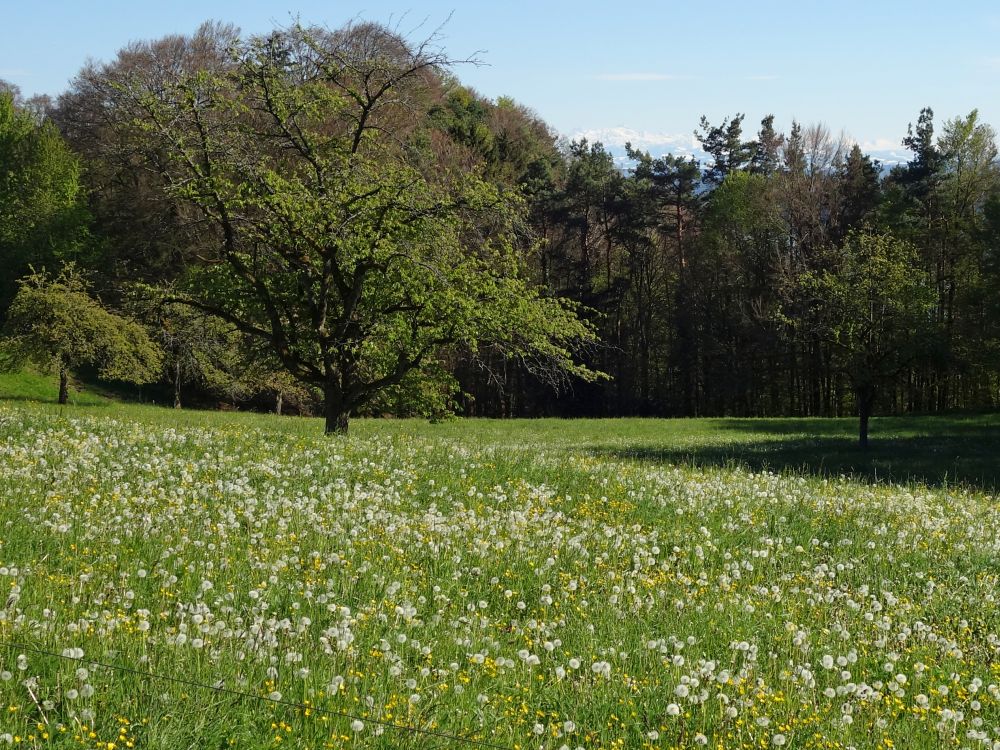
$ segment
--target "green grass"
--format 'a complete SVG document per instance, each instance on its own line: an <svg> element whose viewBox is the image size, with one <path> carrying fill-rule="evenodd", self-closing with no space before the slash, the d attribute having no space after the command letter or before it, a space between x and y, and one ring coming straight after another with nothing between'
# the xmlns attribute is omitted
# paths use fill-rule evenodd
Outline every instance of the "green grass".
<svg viewBox="0 0 1000 750"><path fill-rule="evenodd" d="M1000 616L995 605L1000 573L1000 515L992 488L1000 422L992 416L876 419L869 454L853 449L853 420L457 420L438 425L412 420L355 420L348 438L323 438L319 421L242 413L192 412L122 404L64 407L21 399L0 405L0 639L110 662L249 693L259 700L97 668L78 674L79 663L0 647L0 748L7 733L27 747L284 747L431 748L461 746L456 742L377 725L379 721L530 749L695 747L764 748L972 747L1000 730ZM267 702L275 695L311 705L307 712Z"/></svg>
<svg viewBox="0 0 1000 750"><path fill-rule="evenodd" d="M438 426L422 426L408 421L388 429L487 443L539 443L616 459L648 462L655 465L740 466L754 470L767 470L827 476L848 475L863 481L995 488L1000 480L1000 415L914 416L874 418L872 444L868 451L858 448L855 419L692 419L522 420L510 422L495 420L458 420ZM355 428L364 435L386 431L385 424L364 421Z"/></svg>
<svg viewBox="0 0 1000 750"><path fill-rule="evenodd" d="M1000 486L1000 414L877 417L872 420L872 446L866 451L857 447L857 419L768 418L764 419L549 419L517 420L457 419L434 425L422 420L353 420L351 432L359 436L402 435L452 439L478 445L528 442L626 460L663 464L732 467L827 476L849 476L862 481L994 489ZM320 420L237 412L185 411L179 414L169 409L116 402L91 387L81 384L70 393L73 406L105 407L114 404L117 413L159 424L181 423L201 427L236 423L310 437L321 430ZM0 375L0 400L19 400L55 405L58 390L55 378L28 372Z"/></svg>
<svg viewBox="0 0 1000 750"><path fill-rule="evenodd" d="M0 400L16 400L56 404L58 397L58 378L54 376L45 376L28 370L15 373L0 373ZM70 391L69 400L72 405L89 406L106 406L112 403L110 399L91 390L74 387Z"/></svg>
<svg viewBox="0 0 1000 750"><path fill-rule="evenodd" d="M882 417L872 419L872 444L867 451L857 447L855 419L637 419L571 420L549 419L522 420L456 419L438 425L415 419L393 420L353 419L350 432L355 436L401 435L458 440L474 445L542 443L549 448L591 453L596 456L661 465L736 467L829 477L848 476L867 482L996 489L1000 486L1000 414ZM309 438L322 432L321 420L241 412L181 411L135 404L114 404L116 414L164 425L177 423L201 427L240 424ZM55 409L55 386L35 375L0 376L0 399L30 400ZM72 397L76 405L96 408L75 413L99 414L113 402L103 395L83 390Z"/></svg>

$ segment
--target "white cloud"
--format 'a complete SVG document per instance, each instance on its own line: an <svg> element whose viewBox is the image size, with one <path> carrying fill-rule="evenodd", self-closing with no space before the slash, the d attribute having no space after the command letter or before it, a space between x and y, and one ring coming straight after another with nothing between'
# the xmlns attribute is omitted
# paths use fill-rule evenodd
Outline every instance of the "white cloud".
<svg viewBox="0 0 1000 750"><path fill-rule="evenodd" d="M765 75L749 75L744 77L744 80L751 81L770 81L777 80L779 76L771 74Z"/></svg>
<svg viewBox="0 0 1000 750"><path fill-rule="evenodd" d="M692 76L683 75L655 73L631 72L629 73L611 73L599 74L595 76L595 80L606 81L660 81L689 80Z"/></svg>

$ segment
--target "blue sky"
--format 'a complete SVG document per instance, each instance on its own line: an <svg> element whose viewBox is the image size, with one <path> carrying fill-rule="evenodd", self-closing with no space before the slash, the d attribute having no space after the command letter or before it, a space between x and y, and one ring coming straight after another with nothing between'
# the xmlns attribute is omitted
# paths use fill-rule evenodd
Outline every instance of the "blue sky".
<svg viewBox="0 0 1000 750"><path fill-rule="evenodd" d="M128 41L193 30L205 19L232 21L247 33L262 32L298 14L303 20L336 27L353 18L394 22L417 39L450 18L443 30L443 45L455 58L477 53L485 65L458 67L459 77L487 96L510 95L531 107L564 135L585 134L611 142L629 137L641 144L688 143L702 113L714 122L733 112L744 112L752 124L771 111L786 130L793 117L807 123L821 121L877 152L893 151L923 105L933 106L939 122L978 107L983 118L1000 129L1000 5L982 0L962 0L952 3L886 0L830 2L759 0L755 2L588 2L504 0L460 3L456 0L358 2L191 0L39 1L9 4L3 14L5 31L0 51L0 76L18 84L25 93L59 93L88 57L107 61Z"/></svg>

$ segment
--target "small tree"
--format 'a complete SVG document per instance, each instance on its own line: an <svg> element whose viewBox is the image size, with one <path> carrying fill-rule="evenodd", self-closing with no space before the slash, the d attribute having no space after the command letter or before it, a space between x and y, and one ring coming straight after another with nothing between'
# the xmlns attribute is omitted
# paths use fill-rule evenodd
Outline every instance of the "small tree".
<svg viewBox="0 0 1000 750"><path fill-rule="evenodd" d="M860 231L851 233L830 268L802 276L801 282L810 312L804 320L794 321L800 325L811 326L819 337L831 344L838 366L853 387L859 415L859 446L867 449L869 419L873 412L879 389L893 382L919 356L928 353L935 338L933 326L934 293L927 275L919 266L915 250L907 243L887 234Z"/></svg>
<svg viewBox="0 0 1000 750"><path fill-rule="evenodd" d="M279 365L271 360L267 363L258 365L259 373L254 379L251 384L254 388L253 394L260 397L268 397L273 399L275 415L281 416L286 405L290 403L297 410L299 414L310 413L311 403L315 403L316 399L315 394L311 393L308 387L299 382Z"/></svg>
<svg viewBox="0 0 1000 750"><path fill-rule="evenodd" d="M135 383L153 382L161 368L161 355L141 325L108 310L90 294L88 283L71 264L54 277L41 273L33 273L19 281L19 289L9 309L0 344L0 369L17 370L30 362L44 372L59 372L59 404L67 404L69 373L83 365L96 366L101 377Z"/></svg>
<svg viewBox="0 0 1000 750"><path fill-rule="evenodd" d="M136 307L137 317L150 323L151 335L162 351L165 377L173 384L173 408L181 409L183 387L188 384L197 384L208 391L229 396L242 394L245 388L240 382L242 378L241 372L246 369L242 350L246 344L246 337L229 324L217 318L184 305L165 303L153 296L153 306L146 306L150 300L143 298Z"/></svg>

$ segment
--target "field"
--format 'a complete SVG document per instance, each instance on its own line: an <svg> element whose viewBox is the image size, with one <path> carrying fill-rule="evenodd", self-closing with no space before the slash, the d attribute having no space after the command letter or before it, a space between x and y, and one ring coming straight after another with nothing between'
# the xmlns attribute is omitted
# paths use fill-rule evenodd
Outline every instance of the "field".
<svg viewBox="0 0 1000 750"><path fill-rule="evenodd" d="M317 421L238 414L181 413L94 400L91 405L60 409L23 400L0 401L0 651L0 741L26 747L155 748L365 747L642 748L875 748L1000 747L1000 616L995 608L1000 562L1000 515L993 495L1000 420L988 417L875 420L871 455L852 449L853 421L778 420L454 422L357 421L348 439L323 439Z"/></svg>

